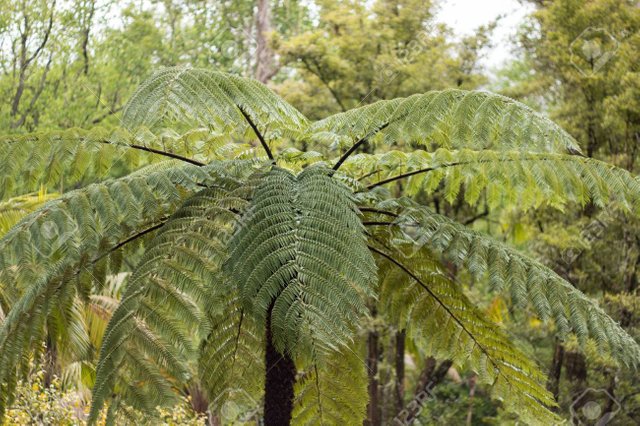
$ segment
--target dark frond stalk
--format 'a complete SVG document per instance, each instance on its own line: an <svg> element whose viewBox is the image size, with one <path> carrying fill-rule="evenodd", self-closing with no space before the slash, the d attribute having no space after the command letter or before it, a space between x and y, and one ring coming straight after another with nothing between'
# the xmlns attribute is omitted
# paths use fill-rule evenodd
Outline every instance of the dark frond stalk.
<svg viewBox="0 0 640 426"><path fill-rule="evenodd" d="M363 144L370 140L368 139L385 128L391 123L389 122L385 123L385 124L374 130L362 138L353 145L336 163L333 168L334 171L338 170L343 163L349 158L349 156Z"/></svg>
<svg viewBox="0 0 640 426"><path fill-rule="evenodd" d="M168 218L163 218L160 223L154 225L141 231L122 241L118 243L106 252L99 256L94 259L91 263L95 263L126 245L127 244L141 237L162 227Z"/></svg>
<svg viewBox="0 0 640 426"><path fill-rule="evenodd" d="M258 129L254 122L251 120L250 116L246 113L242 107L238 106L239 109L243 116L258 138L268 157L274 163L274 158L270 149L266 141L261 133Z"/></svg>
<svg viewBox="0 0 640 426"><path fill-rule="evenodd" d="M194 165L201 166L207 165L206 164L193 159L176 154L152 148L140 145L132 144L115 144L107 140L101 140L100 142L107 144L132 147L131 148L164 156L175 159L177 159Z"/></svg>
<svg viewBox="0 0 640 426"><path fill-rule="evenodd" d="M287 355L281 354L275 347L272 340L271 321L272 305L267 314L266 333L265 370L266 368L265 391L264 414L264 426L288 426L291 424L294 394L294 387L296 376L296 368L292 359Z"/></svg>
<svg viewBox="0 0 640 426"><path fill-rule="evenodd" d="M137 149L160 155L166 156L170 158L176 159L195 165L200 166L204 166L207 164L180 155L160 150L139 145L128 145L135 149Z"/></svg>
<svg viewBox="0 0 640 426"><path fill-rule="evenodd" d="M413 176L418 174L425 173L435 170L437 168L431 167L427 168L405 173L391 177L367 186L367 191L374 188L394 181L399 180ZM455 164L450 164L453 165Z"/></svg>

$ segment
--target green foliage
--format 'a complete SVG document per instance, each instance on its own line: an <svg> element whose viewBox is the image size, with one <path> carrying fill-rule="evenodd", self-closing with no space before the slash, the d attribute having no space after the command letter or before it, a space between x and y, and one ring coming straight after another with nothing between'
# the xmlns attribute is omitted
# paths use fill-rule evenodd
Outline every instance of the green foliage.
<svg viewBox="0 0 640 426"><path fill-rule="evenodd" d="M508 291L514 306L531 305L538 316L545 321L553 318L559 336L564 337L571 331L576 334L582 343L589 337L619 361L629 366L637 367L640 362L640 347L624 330L590 299L547 267L500 242L408 200L401 200L397 203L387 200L378 207L404 206L405 210L395 223L406 232L410 232L414 241L440 255L446 260L466 269L477 279L487 279L493 291ZM395 244L406 244L407 237L402 234L396 237Z"/></svg>
<svg viewBox="0 0 640 426"><path fill-rule="evenodd" d="M265 175L238 231L230 243L228 274L240 294L244 310L258 317L261 324L271 314L274 345L282 353L289 352L297 356L305 355L314 358L348 343L358 318L366 313L365 297L373 295L375 264L365 244L362 225L348 188L332 179L329 170L321 168L308 168L297 176L281 169L274 169Z"/></svg>
<svg viewBox="0 0 640 426"><path fill-rule="evenodd" d="M406 175L405 190L408 195L439 193L447 201L452 203L463 198L470 205L484 203L492 209L507 205L516 205L523 210L548 205L561 210L576 205L583 207L590 203L603 208L614 202L620 209L636 214L640 213L640 185L637 178L626 171L601 161L576 155L514 151L474 150L451 150L440 148L432 152L418 150L408 153L394 150L383 154L360 154L352 156L345 166L359 173L362 183L372 182L366 187L372 189L386 183L393 182L396 177Z"/></svg>
<svg viewBox="0 0 640 426"><path fill-rule="evenodd" d="M282 100L274 93L258 82L223 73L185 67L177 67L160 70L148 79L134 94L123 111L123 123L125 127L134 128L144 126L154 129L162 125L179 128L185 126L189 129L205 127L228 138L245 139L253 133L250 124L244 115L248 115L259 131L263 132L267 141L276 139L300 137L307 125L307 119L294 108Z"/></svg>
<svg viewBox="0 0 640 426"><path fill-rule="evenodd" d="M314 123L312 128L316 138L320 141L344 146L364 138L372 142L381 141L388 144L426 147L429 151L439 147L450 149L492 150L496 151L517 150L527 152L579 153L580 149L573 138L561 128L545 117L535 112L524 104L502 96L486 92L449 89L385 101L381 101L332 116Z"/></svg>
<svg viewBox="0 0 640 426"><path fill-rule="evenodd" d="M399 328L407 330L409 336L421 347L434 356L452 360L459 363L466 363L479 374L479 381L491 384L493 395L502 401L509 411L516 412L523 421L530 423L550 424L559 419L545 408L556 405L553 397L544 387L544 375L527 355L517 349L498 325L492 322L467 299L460 289L459 285L448 278L438 265L430 260L428 254L418 256L413 259L400 261L390 259L384 248L378 250L382 256L382 260L393 267L400 268L400 274L395 270L384 277L382 281L381 295L389 304L388 314Z"/></svg>
<svg viewBox="0 0 640 426"><path fill-rule="evenodd" d="M435 256L440 253L481 279L487 275L497 291L508 287L516 302L529 297L541 318L553 317L561 333L573 329L581 338L589 334L621 360L636 365L640 351L636 343L585 296L536 262L417 204L400 201L387 190L357 182L364 172L392 176L427 168L443 167L431 183L414 173L406 194L419 195L443 182L450 201L454 201L463 182L471 203L490 191L505 194L503 204L517 202L510 192L533 188L536 207L543 196L554 195L553 206L592 201L603 204L613 197L637 214L638 184L628 173L580 156L574 141L552 122L514 101L481 92L443 91L372 105L312 124L292 107L257 82L222 73L180 68L162 69L138 90L126 108L124 120L132 129L147 125L158 137L150 137L149 163L159 155L174 159L140 168L136 160L122 162L124 177L113 179L99 167L73 170L67 179L81 186L87 180L95 182L46 203L16 224L0 241L0 289L14 282L18 290L0 327L0 412L13 400L13 387L51 329L73 324L66 313L101 290L107 276L127 272L124 293L105 330L96 369L90 423L95 423L106 406L109 423L141 411L156 417L156 405L171 407L193 388L204 388L215 412L229 386L240 387L249 397L259 401L265 366L262 357L268 323L276 350L291 357L300 372L296 387L295 422L306 423L319 418L331 424L364 417L366 372L358 362L361 327L372 306L407 330L414 345L425 354L447 356L474 369L508 410L533 423L551 421L553 400L534 361L518 349L465 295L461 284L447 276ZM58 161L73 168L78 156L99 146L139 151L131 139L106 139L83 133L69 137L39 135L25 141L47 143ZM399 207L415 209L420 239L427 245L409 259L389 236L399 231L374 219L399 215ZM340 160L316 153L275 150L291 139L297 142L323 141L328 137L350 147ZM389 145L403 148L418 145L430 151L349 157L367 138L384 139ZM231 142L246 143L256 137L269 159L240 160ZM199 136L161 143L165 126L186 134L195 127L214 137L199 145ZM13 185L19 188L59 181L63 173L33 172L34 177ZM383 272L393 267L403 278L390 279L377 271L372 253L378 255ZM57 143L73 148L71 156L54 147ZM47 226L56 228L58 238L48 238ZM347 379L340 371L352 367Z"/></svg>
<svg viewBox="0 0 640 426"><path fill-rule="evenodd" d="M296 383L293 421L297 424L311 425L316 424L359 424L366 419L367 393L367 374L365 366L358 353L362 351L355 352L350 348L345 348L341 351L337 351L330 356L320 361L301 366L301 377Z"/></svg>

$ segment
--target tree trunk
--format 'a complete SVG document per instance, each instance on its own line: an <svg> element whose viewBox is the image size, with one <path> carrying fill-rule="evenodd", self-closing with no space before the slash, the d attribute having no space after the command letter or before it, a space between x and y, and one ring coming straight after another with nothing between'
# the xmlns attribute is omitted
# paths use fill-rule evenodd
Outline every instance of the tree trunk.
<svg viewBox="0 0 640 426"><path fill-rule="evenodd" d="M266 370L265 391L264 414L264 426L287 426L291 424L293 406L294 392L294 387L296 376L296 368L294 362L288 355L284 355L277 351L273 344L271 326L271 309L269 309L267 317L266 332L266 343L265 364Z"/></svg>
<svg viewBox="0 0 640 426"><path fill-rule="evenodd" d="M378 363L379 355L379 333L375 330L369 331L367 344L368 348L367 366L368 370L369 382L368 386L369 402L367 408L367 419L364 423L365 426L381 426L381 407L379 395ZM375 317L375 310L373 313Z"/></svg>
<svg viewBox="0 0 640 426"><path fill-rule="evenodd" d="M477 376L474 372L469 379L469 402L467 414L466 419L466 425L471 426L472 424L473 415L474 399L476 387L477 380Z"/></svg>
<svg viewBox="0 0 640 426"><path fill-rule="evenodd" d="M269 0L257 0L256 30L256 59L255 78L262 83L268 82L276 73L275 62L275 55L273 51L269 46L267 37L272 30L271 25L271 21L270 4Z"/></svg>
<svg viewBox="0 0 640 426"><path fill-rule="evenodd" d="M59 375L60 372L58 366L58 354L55 342L49 334L47 336L44 359L44 373L43 384L45 388L49 388L53 382L54 377Z"/></svg>
<svg viewBox="0 0 640 426"><path fill-rule="evenodd" d="M553 395L557 403L559 400L559 386L561 375L562 367L564 356L564 347L560 341L556 338L555 345L554 354L551 367L549 371L547 383L547 388Z"/></svg>
<svg viewBox="0 0 640 426"><path fill-rule="evenodd" d="M402 409L404 405L404 385L405 365L404 361L405 351L405 342L406 332L404 329L397 332L396 337L396 349L395 368L396 372L395 395L395 405L394 416L396 416Z"/></svg>
<svg viewBox="0 0 640 426"><path fill-rule="evenodd" d="M587 373L586 357L580 352L572 351L567 351L564 356L566 369L566 376L568 381L572 384L571 389L571 399L574 399L582 393L586 389ZM574 408L577 409L581 408L583 403L588 402L582 399L578 402Z"/></svg>

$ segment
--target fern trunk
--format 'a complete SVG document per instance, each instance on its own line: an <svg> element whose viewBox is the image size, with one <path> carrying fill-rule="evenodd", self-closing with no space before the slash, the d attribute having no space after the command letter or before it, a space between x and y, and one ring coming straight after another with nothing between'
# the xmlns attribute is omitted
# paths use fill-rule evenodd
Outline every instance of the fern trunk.
<svg viewBox="0 0 640 426"><path fill-rule="evenodd" d="M265 426L287 426L291 424L296 373L296 368L292 359L287 355L281 354L275 347L272 340L271 319L271 310L270 308L267 316L266 333L266 340L265 363L266 370L265 391L264 414L264 422Z"/></svg>

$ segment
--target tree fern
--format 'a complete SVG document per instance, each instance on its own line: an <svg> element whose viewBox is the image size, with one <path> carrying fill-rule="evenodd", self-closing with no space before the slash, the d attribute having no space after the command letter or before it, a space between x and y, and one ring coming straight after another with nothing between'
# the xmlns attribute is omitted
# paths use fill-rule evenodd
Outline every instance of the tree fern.
<svg viewBox="0 0 640 426"><path fill-rule="evenodd" d="M447 356L476 370L506 407L531 423L553 421L553 401L534 362L468 300L457 282L446 275L439 263L446 259L491 282L495 291L508 290L515 303L529 299L539 317L552 319L562 335L572 331L582 338L592 337L623 362L636 367L640 357L637 344L595 304L548 269L509 248L406 199L390 196L398 190L411 197L443 192L449 202L464 197L471 205L483 197L493 209L516 203L526 209L547 204L560 208L592 202L604 207L612 200L637 215L640 192L636 177L604 163L582 157L575 141L554 123L519 103L490 93L449 90L376 103L313 123L258 82L221 73L196 69L170 68L159 71L135 93L122 114L125 129L57 132L0 139L0 155L12 163L1 175L5 198L43 188L67 191L23 217L0 239L0 293L4 315L0 320L0 414L11 401L14 385L49 330L62 329L64 324L82 324L69 331L103 339L97 363L90 424L106 409L110 423L140 410L151 415L157 405L170 405L193 386L205 388L212 416L224 415L223 404L233 401L236 389L258 405L264 398L264 423L360 424L365 415L367 378L361 353L363 321L375 305L384 319L408 330L408 336L422 352ZM112 275L127 275L117 308L109 298L109 326L76 321L79 303L92 303ZM399 226L414 226L422 248L412 257L401 257ZM357 154L369 142L379 153ZM297 150L296 142L318 151ZM51 226L61 238L50 238Z"/></svg>
<svg viewBox="0 0 640 426"><path fill-rule="evenodd" d="M272 169L263 179L241 226L230 243L228 274L239 289L244 309L264 321L267 314L271 315L274 343L278 351L296 354L302 348L316 352L330 351L349 341L352 327L366 311L364 297L371 295L375 270L373 259L366 248L362 225L347 188L331 179L328 170L320 168L308 168L297 176L281 169Z"/></svg>

